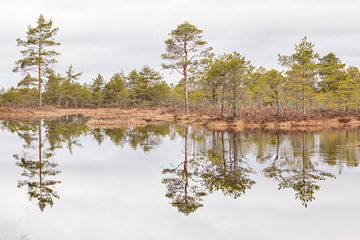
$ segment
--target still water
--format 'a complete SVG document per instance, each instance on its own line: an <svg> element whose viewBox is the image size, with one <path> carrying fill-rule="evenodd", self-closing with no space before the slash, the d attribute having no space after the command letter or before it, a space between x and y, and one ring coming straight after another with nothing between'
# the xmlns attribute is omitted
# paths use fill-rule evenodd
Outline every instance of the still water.
<svg viewBox="0 0 360 240"><path fill-rule="evenodd" d="M156 240L169 239L215 239L341 239L360 239L360 173L359 169L360 149L356 146L360 141L360 130L329 130L318 133L214 132L175 125L152 126L122 129L88 129L80 116L69 116L54 121L2 121L0 135L0 187L1 191L0 206L0 239L47 240L56 239L152 239Z"/></svg>

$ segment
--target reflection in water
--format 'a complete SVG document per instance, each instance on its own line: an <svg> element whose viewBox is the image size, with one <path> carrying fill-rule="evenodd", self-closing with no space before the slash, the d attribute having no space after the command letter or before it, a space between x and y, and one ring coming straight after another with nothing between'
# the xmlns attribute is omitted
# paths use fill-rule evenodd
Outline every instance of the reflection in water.
<svg viewBox="0 0 360 240"><path fill-rule="evenodd" d="M171 203L174 207L177 207L179 211L187 215L197 210L198 208L203 206L202 201L202 197L206 195L202 185L200 184L199 173L196 166L197 164L196 160L193 156L190 160L189 158L189 127L185 127L184 132L184 161L176 167L167 168L163 170L163 174L169 175L161 181L167 186L167 191L166 196L172 200Z"/></svg>
<svg viewBox="0 0 360 240"><path fill-rule="evenodd" d="M307 207L309 202L313 201L315 198L315 192L321 189L317 181L326 180L326 177L335 177L333 174L323 171L317 169L315 164L311 161L309 148L306 134L304 132L302 135L301 151L297 152L295 150L293 155L285 155L281 156L279 153L280 144L279 135L276 136L277 140L276 153L271 165L271 166L264 169L264 173L266 177L274 179L279 183L279 189L292 188L295 192L295 198L300 200L303 205ZM292 143L296 149L297 146L296 141L300 138L296 138Z"/></svg>
<svg viewBox="0 0 360 240"><path fill-rule="evenodd" d="M251 179L249 175L253 173L253 169L248 166L243 155L241 142L242 140L240 135L236 133L230 133L226 134L222 132L213 135L213 139L212 139L214 147L201 156L205 161L205 163L202 172L202 178L204 179L205 185L209 191L220 190L226 195L231 196L236 199L242 195L254 185L255 181ZM217 138L220 138L220 144L218 147L219 141Z"/></svg>
<svg viewBox="0 0 360 240"><path fill-rule="evenodd" d="M41 120L38 124L38 130L37 128L38 136L37 138L38 142L37 150L38 148L38 155L32 155L27 152L23 152L22 155L13 155L17 161L16 165L23 169L23 173L21 174L24 178L23 180L19 180L18 185L19 188L23 187L27 187L27 190L30 200L37 199L39 208L43 211L47 204L48 205L53 206L53 198L60 198L54 189L56 184L61 182L56 180L50 179L61 173L55 168L59 165L51 160L53 154L51 150L44 148L43 138L42 134L42 124Z"/></svg>
<svg viewBox="0 0 360 240"><path fill-rule="evenodd" d="M78 138L88 132L88 128L85 123L87 119L78 115L72 115L70 116L65 116L58 119L49 121L45 121L46 135L49 144L52 151L53 150L60 149L66 147L72 154L73 147L77 146L81 148L81 144Z"/></svg>
<svg viewBox="0 0 360 240"><path fill-rule="evenodd" d="M22 153L14 155L16 159L16 165L22 169L22 178L18 183L18 187L26 187L30 199L35 199L42 211L48 206L53 206L55 198L60 198L55 188L60 182L60 173L55 155L57 149L67 148L71 154L74 147L82 147L79 137L90 137L100 145L108 144L107 140L120 147L129 146L134 150L149 152L161 146L163 140L168 136L170 140L183 139L183 158L178 162L163 163L163 183L166 189L166 195L172 206L176 207L179 212L188 215L203 206L205 197L210 194L217 191L224 195L236 199L247 193L256 184L255 180L262 176L277 183L279 190L290 189L294 192L295 198L305 207L315 200L316 194L320 189L321 182L335 178L334 170L341 174L344 167L353 168L359 165L359 149L353 146L360 142L360 130L337 130L325 131L320 133L274 134L258 132L252 133L214 132L173 125L163 125L121 129L88 129L83 118L79 116L68 116L54 121L2 121L2 128L19 136L24 141Z"/></svg>
<svg viewBox="0 0 360 240"><path fill-rule="evenodd" d="M64 117L56 121L47 121L29 122L11 121L3 122L3 126L13 132L16 132L25 142L23 151L19 154L14 154L17 166L22 169L22 179L18 181L18 188L26 187L30 200L36 199L40 210L43 211L47 205L53 206L54 202L54 198L60 198L55 189L56 185L62 182L55 179L60 172L57 168L59 164L52 159L54 156L54 150L58 148L63 148L62 143L66 143L69 150L71 153L73 144L79 145L75 137L86 132L85 124L81 124L77 116L71 117ZM43 127L46 131L43 137Z"/></svg>

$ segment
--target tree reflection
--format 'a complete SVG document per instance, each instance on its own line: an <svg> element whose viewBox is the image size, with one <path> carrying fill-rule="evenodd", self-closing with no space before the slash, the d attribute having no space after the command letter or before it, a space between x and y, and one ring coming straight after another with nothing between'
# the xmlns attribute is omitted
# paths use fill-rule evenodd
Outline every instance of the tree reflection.
<svg viewBox="0 0 360 240"><path fill-rule="evenodd" d="M61 172L55 168L59 165L50 159L53 157L53 152L49 149L44 148L43 138L42 134L42 124L41 120L38 124L38 155L31 155L25 152L21 155L14 155L15 159L17 160L16 165L24 170L22 174L21 174L24 179L18 181L18 188L26 187L30 200L36 199L38 201L38 205L41 211L43 211L47 205L53 206L53 198L59 198L59 196L54 189L56 184L60 184L60 181L52 179Z"/></svg>
<svg viewBox="0 0 360 240"><path fill-rule="evenodd" d="M160 145L162 141L162 140L165 136L169 135L170 127L171 126L165 125L149 125L142 127L138 127L130 129L127 133L127 138L129 143L132 148L136 150L138 146L139 147L145 152L149 152L155 148L153 147Z"/></svg>
<svg viewBox="0 0 360 240"><path fill-rule="evenodd" d="M359 152L357 148L351 147L360 142L360 130L350 130L326 131L319 133L312 133L288 134L256 132L241 133L231 132L214 132L175 125L150 125L143 127L108 129L89 129L86 125L86 120L80 116L67 116L59 119L42 121L2 121L2 128L18 135L23 141L23 151L19 154L15 154L16 164L22 171L22 179L18 181L18 187L26 189L30 199L35 199L42 212L47 206L52 206L59 195L56 191L56 186L60 183L59 176L58 163L55 159L56 150L66 148L71 154L74 148L82 146L80 140L82 136L89 136L100 145L109 140L116 145L122 147L126 145L135 150L147 153L161 145L165 138L172 140L183 139L184 143L183 148L184 157L177 163L165 167L162 172L163 176L162 182L166 188L166 196L174 207L183 214L188 215L203 207L205 196L218 191L224 195L236 199L250 191L256 183L254 179L255 169L264 173L265 177L276 181L279 190L290 189L294 191L296 199L306 207L315 199L315 195L320 189L321 182L335 177L332 173L325 171L321 163L332 167L337 165L340 173L343 167L357 167L359 163Z"/></svg>
<svg viewBox="0 0 360 240"><path fill-rule="evenodd" d="M103 129L99 128L89 130L89 133L93 138L99 145L99 146L105 141L106 137L112 141L115 144L119 146L124 146L125 143L128 143L132 149L136 150L139 148L144 152L149 152L162 143L162 139L170 134L170 126L166 125L148 125L146 126L130 128L107 128Z"/></svg>
<svg viewBox="0 0 360 240"><path fill-rule="evenodd" d="M202 201L202 197L206 195L206 193L203 188L201 184L198 183L199 179L198 171L194 168L195 158L189 159L189 127L185 127L184 142L184 161L176 167L169 168L163 169L163 174L169 175L168 177L164 178L162 182L167 186L167 191L166 196L171 200L171 204L178 209L178 211L187 215L197 210L198 208L203 206Z"/></svg>
<svg viewBox="0 0 360 240"><path fill-rule="evenodd" d="M64 148L63 143L67 149L72 153L74 146L82 147L78 137L86 134L90 130L86 125L87 118L85 118L80 115L71 115L69 116L64 116L60 118L53 120L48 120L44 121L46 132L46 137L51 148L53 150Z"/></svg>
<svg viewBox="0 0 360 240"><path fill-rule="evenodd" d="M246 162L241 150L241 136L236 133L227 134L227 140L224 133L223 133L213 135L213 141L214 145L213 149L209 150L207 155L202 156L205 160L205 164L201 175L204 180L206 188L211 192L218 190L222 191L224 195L228 195L234 198L238 198L251 188L256 183L248 176L254 171L248 166L246 166ZM220 146L217 145L218 142L216 137L221 137ZM226 146L226 139L228 143Z"/></svg>
<svg viewBox="0 0 360 240"><path fill-rule="evenodd" d="M303 206L307 207L309 203L315 199L315 194L320 188L319 181L326 180L326 178L334 178L335 176L330 173L316 169L316 165L311 161L308 143L305 132L302 135L302 150L299 155L295 150L294 155L286 156L280 156L279 154L280 142L279 135L277 135L277 140L276 153L271 166L264 169L264 173L266 177L274 179L278 182L279 190L289 188L295 191L295 198L300 200ZM292 139L295 141L299 141L299 137Z"/></svg>
<svg viewBox="0 0 360 240"><path fill-rule="evenodd" d="M2 124L2 129L6 129L8 131L12 133L16 133L18 136L24 140L24 144L23 147L26 148L31 148L34 147L30 144L37 139L38 132L37 134L38 129L38 125L36 122L30 121L21 121L9 120L7 121L3 121Z"/></svg>
<svg viewBox="0 0 360 240"><path fill-rule="evenodd" d="M187 215L197 210L198 208L203 206L203 197L215 191L220 191L225 195L237 198L246 193L255 183L250 177L254 170L247 165L242 146L241 135L236 133L214 133L210 135L206 135L206 133L192 129L191 135L192 144L189 143L189 127L185 127L183 136L184 140L184 162L180 163L177 167L167 168L162 171L168 176L162 180L167 188L166 196L170 199L173 206L177 207L179 211ZM192 154L189 154L189 145L192 145ZM211 142L209 145L207 141ZM202 137L199 133L202 133Z"/></svg>
<svg viewBox="0 0 360 240"><path fill-rule="evenodd" d="M56 185L62 182L56 179L60 173L57 161L53 160L56 149L63 148L63 143L71 153L74 145L81 146L78 140L80 136L88 131L84 120L77 116L67 116L55 120L47 121L20 121L12 120L2 122L2 128L15 133L24 140L23 151L19 154L13 154L16 161L16 166L22 169L22 179L18 181L18 188L26 188L30 200L36 200L39 208L42 212L48 206L53 206L55 199L60 197L55 189Z"/></svg>
<svg viewBox="0 0 360 240"><path fill-rule="evenodd" d="M324 131L319 134L321 148L325 156L325 162L329 165L334 166L338 166L339 170L339 173L341 173L344 166L351 167L359 167L360 150L356 147L360 142L360 131L357 129L347 129L343 130Z"/></svg>

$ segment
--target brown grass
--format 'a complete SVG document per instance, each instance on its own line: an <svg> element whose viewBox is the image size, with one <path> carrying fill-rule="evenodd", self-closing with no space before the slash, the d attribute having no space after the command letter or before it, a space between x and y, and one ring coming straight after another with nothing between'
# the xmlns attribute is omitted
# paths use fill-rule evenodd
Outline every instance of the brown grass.
<svg viewBox="0 0 360 240"><path fill-rule="evenodd" d="M186 114L166 108L98 108L76 109L65 109L49 107L38 109L16 108L0 108L0 119L37 119L48 118L46 119L56 118L67 115L82 115L91 119L86 123L90 128L105 127L114 128L119 127L140 126L169 122L176 122L180 124L202 127L213 130L233 130L238 131L259 129L264 130L297 131L319 131L328 128L333 128L335 129L360 127L360 117L328 112L324 113L310 114L305 116L299 115L289 114L289 116L275 116L270 113L241 113L241 119L223 119L203 114Z"/></svg>

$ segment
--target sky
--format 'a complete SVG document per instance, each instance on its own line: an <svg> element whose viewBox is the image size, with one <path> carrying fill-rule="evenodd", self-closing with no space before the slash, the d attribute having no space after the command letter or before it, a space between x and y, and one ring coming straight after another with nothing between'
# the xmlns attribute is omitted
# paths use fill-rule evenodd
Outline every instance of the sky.
<svg viewBox="0 0 360 240"><path fill-rule="evenodd" d="M86 0L61 0L56 1L42 0L1 0L0 31L0 87L14 87L23 76L19 73L13 73L14 62L21 57L20 48L16 46L16 38L24 38L28 24L34 26L39 15L43 14L46 19L51 19L60 30L56 38L61 44L57 49L61 54L54 69L64 73L68 65L72 64L76 71L84 72L80 82L90 82L99 72L108 80L112 74L122 71L126 74L133 69L141 69L145 64L160 71L168 82L176 83L181 77L175 73L161 69L161 55L165 50L164 42L169 32L184 21L188 21L204 31L203 36L217 55L234 51L238 51L256 66L263 66L267 68L280 68L277 62L277 54L292 54L295 45L306 35L316 46L316 51L323 55L329 52L335 52L345 64L356 66L360 66L360 16L358 12L360 8L360 1L354 0L207 0L104 0L100 1Z"/></svg>

